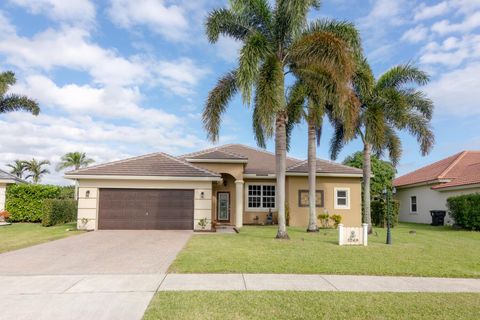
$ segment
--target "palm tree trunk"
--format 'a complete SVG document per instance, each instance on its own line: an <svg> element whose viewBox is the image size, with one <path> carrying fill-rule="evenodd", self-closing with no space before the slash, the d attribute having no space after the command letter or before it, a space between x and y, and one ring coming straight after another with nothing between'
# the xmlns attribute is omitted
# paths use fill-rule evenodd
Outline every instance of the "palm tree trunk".
<svg viewBox="0 0 480 320"><path fill-rule="evenodd" d="M314 123L309 123L308 126L308 174L309 196L309 222L307 232L316 232L318 231L316 215L316 129ZM308 121L311 122L311 120Z"/></svg>
<svg viewBox="0 0 480 320"><path fill-rule="evenodd" d="M276 201L278 208L278 231L276 237L278 239L289 239L286 227L285 202L285 189L286 157L286 125L287 117L285 112L278 112L276 119L275 142L276 170Z"/></svg>
<svg viewBox="0 0 480 320"><path fill-rule="evenodd" d="M364 213L363 218L363 222L368 224L368 233L370 234L374 231L372 230L371 215L371 204L370 191L371 169L371 156L372 146L368 143L364 143L363 164L363 207Z"/></svg>

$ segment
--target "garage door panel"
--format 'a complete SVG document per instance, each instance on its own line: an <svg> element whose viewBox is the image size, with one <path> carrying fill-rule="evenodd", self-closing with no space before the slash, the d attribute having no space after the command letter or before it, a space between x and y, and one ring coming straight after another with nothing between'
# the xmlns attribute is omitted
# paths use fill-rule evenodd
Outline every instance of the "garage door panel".
<svg viewBox="0 0 480 320"><path fill-rule="evenodd" d="M194 190L164 190L136 189L100 189L99 204L99 229L161 229L165 230L172 229L184 229L189 230L193 229L193 224Z"/></svg>

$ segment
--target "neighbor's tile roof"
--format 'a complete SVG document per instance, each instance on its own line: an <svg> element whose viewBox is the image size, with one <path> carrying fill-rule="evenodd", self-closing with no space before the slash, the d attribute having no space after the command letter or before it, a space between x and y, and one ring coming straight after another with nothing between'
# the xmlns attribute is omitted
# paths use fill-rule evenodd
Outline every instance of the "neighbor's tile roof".
<svg viewBox="0 0 480 320"><path fill-rule="evenodd" d="M316 173L325 173L348 174L362 174L362 170L357 168L352 167L340 164L334 162L321 159L316 159ZM305 160L294 165L288 168L287 167L287 172L296 173L304 173L308 172L308 160Z"/></svg>
<svg viewBox="0 0 480 320"><path fill-rule="evenodd" d="M402 176L394 180L394 185L398 187L425 182L434 182L440 180L445 180L447 181L431 188L438 189L463 185L480 183L480 151L464 151L436 162L432 164Z"/></svg>
<svg viewBox="0 0 480 320"><path fill-rule="evenodd" d="M0 180L12 180L18 182L25 182L24 180L20 179L14 175L11 174L7 172L0 169Z"/></svg>
<svg viewBox="0 0 480 320"><path fill-rule="evenodd" d="M224 152L249 159L245 169L245 174L253 174L262 175L275 174L275 154L264 150L240 144L229 144L189 154L184 155L181 157L185 159L193 157L198 158L203 155L207 155L214 152ZM353 173L357 174L362 172L361 170L324 160L318 159L317 166L317 173L330 173L349 174ZM287 172L298 173L308 173L307 160L304 161L290 157L287 157Z"/></svg>
<svg viewBox="0 0 480 320"><path fill-rule="evenodd" d="M187 177L219 177L218 174L202 168L197 167L187 162L164 153L156 153L147 155L98 165L69 172L65 175L102 175L135 176L164 176Z"/></svg>

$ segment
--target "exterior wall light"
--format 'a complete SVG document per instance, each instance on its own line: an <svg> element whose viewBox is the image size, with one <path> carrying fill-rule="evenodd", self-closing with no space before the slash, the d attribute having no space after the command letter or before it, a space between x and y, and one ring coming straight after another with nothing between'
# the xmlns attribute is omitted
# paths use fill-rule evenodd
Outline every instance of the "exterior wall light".
<svg viewBox="0 0 480 320"><path fill-rule="evenodd" d="M90 190L87 190L85 194L85 197L88 198L90 197Z"/></svg>
<svg viewBox="0 0 480 320"><path fill-rule="evenodd" d="M205 194L204 194L203 190L200 194L200 198L203 199L204 199Z"/></svg>

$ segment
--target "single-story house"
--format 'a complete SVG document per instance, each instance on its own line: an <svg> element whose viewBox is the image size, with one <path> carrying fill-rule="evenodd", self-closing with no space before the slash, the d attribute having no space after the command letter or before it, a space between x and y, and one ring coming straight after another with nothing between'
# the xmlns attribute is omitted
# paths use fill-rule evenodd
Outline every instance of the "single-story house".
<svg viewBox="0 0 480 320"><path fill-rule="evenodd" d="M26 182L22 180L11 174L4 171L0 169L0 211L1 211L5 210L6 198L6 189L7 185L12 184L18 183L22 183Z"/></svg>
<svg viewBox="0 0 480 320"><path fill-rule="evenodd" d="M66 173L65 178L77 180L79 184L78 217L78 227L84 229L201 229L200 222L207 222L206 230L210 228L212 222L239 227L245 224L262 224L266 222L269 212L276 213L276 198L275 155L267 151L239 144L229 144L176 157L163 153L156 153L89 167ZM343 217L343 223L348 226L361 226L361 170L332 162L319 159L317 163L317 200L318 214L328 210L329 215L338 214ZM287 157L286 195L290 226L308 227L308 188L307 161Z"/></svg>
<svg viewBox="0 0 480 320"><path fill-rule="evenodd" d="M397 190L396 197L400 202L399 220L404 222L427 223L433 222L429 211L434 210L448 211L446 201L449 197L480 192L480 151L464 151L399 177L394 180L394 185ZM450 224L454 223L453 219L447 215L445 219L445 224Z"/></svg>

